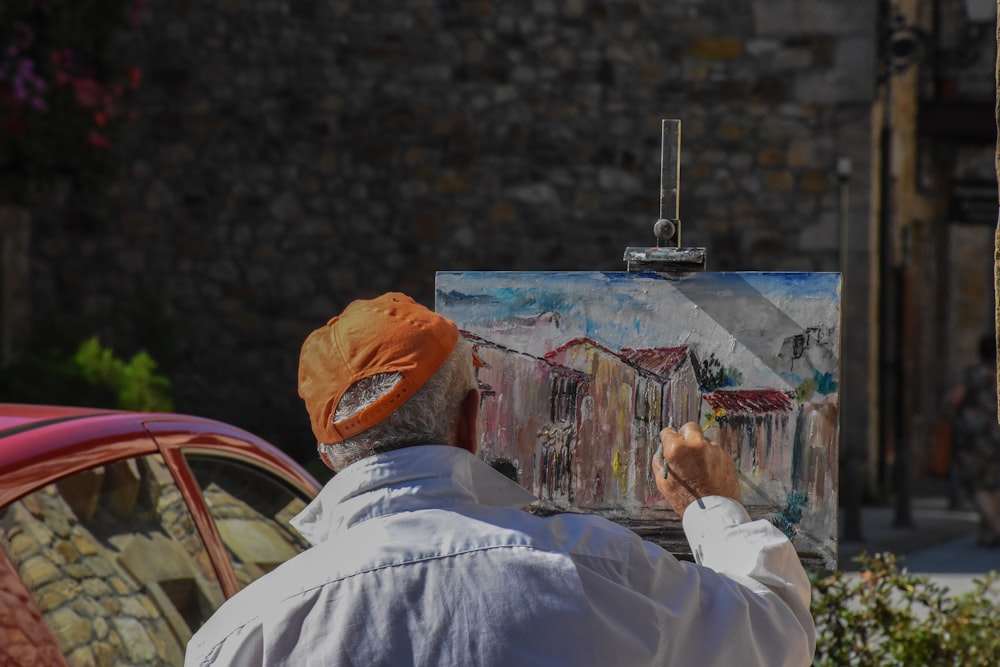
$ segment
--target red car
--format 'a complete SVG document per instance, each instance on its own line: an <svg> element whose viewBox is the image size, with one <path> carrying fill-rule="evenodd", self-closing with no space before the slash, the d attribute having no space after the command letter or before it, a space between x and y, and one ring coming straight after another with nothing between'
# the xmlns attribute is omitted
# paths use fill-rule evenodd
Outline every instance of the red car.
<svg viewBox="0 0 1000 667"><path fill-rule="evenodd" d="M43 406L0 404L0 665L181 665L187 640L228 596L309 546L287 522L316 495L321 485L287 455L250 433L221 422L186 415Z"/></svg>

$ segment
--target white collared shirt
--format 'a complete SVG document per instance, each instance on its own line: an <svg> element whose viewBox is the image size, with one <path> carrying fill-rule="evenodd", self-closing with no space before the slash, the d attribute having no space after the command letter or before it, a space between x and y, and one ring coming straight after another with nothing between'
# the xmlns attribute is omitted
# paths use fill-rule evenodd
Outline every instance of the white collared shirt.
<svg viewBox="0 0 1000 667"><path fill-rule="evenodd" d="M665 665L704 667L810 665L816 632L809 611L810 584L790 542L768 521L751 521L742 505L728 498L709 497L685 511L684 530L701 565L681 561L617 524L592 515L566 514L541 519L521 510L536 498L457 446L429 445L403 449L362 460L338 473L292 523L314 546L247 587L221 607L188 643L185 665L361 665L510 665L514 666Z"/></svg>

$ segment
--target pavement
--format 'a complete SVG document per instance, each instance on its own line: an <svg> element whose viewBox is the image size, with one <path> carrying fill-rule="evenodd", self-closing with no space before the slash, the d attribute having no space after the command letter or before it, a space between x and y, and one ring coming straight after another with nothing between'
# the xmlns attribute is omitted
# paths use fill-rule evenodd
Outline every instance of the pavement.
<svg viewBox="0 0 1000 667"><path fill-rule="evenodd" d="M861 541L848 541L841 538L838 545L838 568L848 572L858 571L857 556L864 552L868 553L891 552L900 557L900 566L915 574L928 575L937 583L947 586L954 595L974 589L974 580L991 571L1000 572L1000 548L990 548L977 545L976 534L978 516L967 503L955 509L950 509L946 484L929 481L920 485L911 501L911 526L896 526L894 506L866 506L862 508L861 523Z"/></svg>

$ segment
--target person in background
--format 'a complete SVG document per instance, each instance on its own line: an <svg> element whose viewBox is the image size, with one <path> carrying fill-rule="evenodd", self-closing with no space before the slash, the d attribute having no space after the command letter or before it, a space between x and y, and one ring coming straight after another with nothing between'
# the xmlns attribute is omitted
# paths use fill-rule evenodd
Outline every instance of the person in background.
<svg viewBox="0 0 1000 667"><path fill-rule="evenodd" d="M963 371L960 385L951 392L949 399L953 422L953 441L952 464L957 481L972 502L980 517L978 543L986 547L1000 547L1000 426L997 419L997 390L996 343L993 335L986 335L979 341L979 361Z"/></svg>
<svg viewBox="0 0 1000 667"><path fill-rule="evenodd" d="M808 578L789 540L767 521L752 521L738 500L739 488L732 458L693 423L661 432L662 450L651 463L660 491L680 516L698 563L684 562L619 525L595 515L565 514L542 518L524 511L536 498L477 458L479 397L475 369L478 359L454 323L397 292L357 301L306 338L300 353L299 387L322 458L337 473L292 523L314 546L261 578L223 605L188 643L185 665L500 665L525 666L654 665L803 667L811 663L815 644Z"/></svg>

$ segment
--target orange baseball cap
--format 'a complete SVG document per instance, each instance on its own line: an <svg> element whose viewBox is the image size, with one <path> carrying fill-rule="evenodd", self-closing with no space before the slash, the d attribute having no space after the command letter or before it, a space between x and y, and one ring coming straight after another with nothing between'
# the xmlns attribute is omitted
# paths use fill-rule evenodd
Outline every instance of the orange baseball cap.
<svg viewBox="0 0 1000 667"><path fill-rule="evenodd" d="M312 332L303 343L300 354L298 378L299 396L304 400L314 434L320 443L333 444L353 436L382 421L425 384L444 363L455 348L459 333L455 323L417 303L410 297L401 293L388 293L370 300L355 300L324 326ZM359 380L380 373L399 373L401 378L394 388L357 414L334 423L335 410L344 393Z"/></svg>

